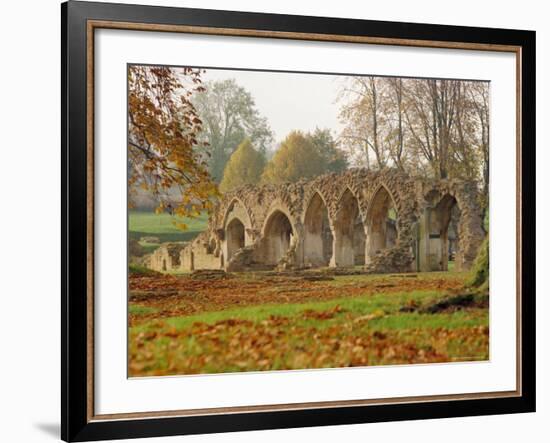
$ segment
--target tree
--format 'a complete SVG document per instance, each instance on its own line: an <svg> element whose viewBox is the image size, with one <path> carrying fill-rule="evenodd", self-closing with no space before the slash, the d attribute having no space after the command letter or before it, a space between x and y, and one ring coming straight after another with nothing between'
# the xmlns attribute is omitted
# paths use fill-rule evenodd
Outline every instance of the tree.
<svg viewBox="0 0 550 443"><path fill-rule="evenodd" d="M474 111L474 117L476 130L472 131L474 135L474 139L473 143L478 147L482 161L483 195L488 198L489 184L489 136L490 132L489 97L489 90L486 83L478 82L471 82L471 86L468 90L468 98ZM488 207L488 201L483 202L484 207Z"/></svg>
<svg viewBox="0 0 550 443"><path fill-rule="evenodd" d="M451 156L453 127L456 123L461 82L456 80L447 80L428 79L424 80L409 80L408 99L410 105L405 115L412 137L412 142L431 167L435 178L447 178L449 174Z"/></svg>
<svg viewBox="0 0 550 443"><path fill-rule="evenodd" d="M372 76L355 76L347 79L347 83L340 95L339 100L345 101L340 110L340 120L346 125L341 135L342 140L352 155L367 168L371 169L371 151L375 158L377 168L381 169L386 166L388 159L388 151L385 145L386 131L389 127L386 123L387 116L382 107L385 83L383 78Z"/></svg>
<svg viewBox="0 0 550 443"><path fill-rule="evenodd" d="M203 91L201 80L201 71L197 69L183 68L176 73L172 68L157 66L133 66L128 69L128 86L129 90L128 105L129 134L128 141L128 168L130 196L129 202L132 206L132 197L140 188L153 196L158 203L157 212L168 209L174 214L182 216L193 216L202 210L210 210L213 204L212 198L217 192L215 184L211 180L204 157L198 150L200 143L198 139L202 130L202 123L191 100L192 96ZM174 195L178 196L174 202Z"/></svg>
<svg viewBox="0 0 550 443"><path fill-rule="evenodd" d="M237 187L247 184L255 184L259 182L265 166L265 158L263 154L254 149L249 139L245 139L239 146L231 156L224 170L223 178L220 184L220 191L226 192Z"/></svg>
<svg viewBox="0 0 550 443"><path fill-rule="evenodd" d="M203 129L202 138L209 146L209 156L208 163L210 174L217 183L222 179L225 166L231 155L243 139L248 138L260 152L264 153L273 141L273 136L266 119L261 117L256 107L252 95L242 87L238 85L234 79L207 82L202 92L194 97L193 101L203 122Z"/></svg>
<svg viewBox="0 0 550 443"><path fill-rule="evenodd" d="M477 145L477 123L472 101L470 100L468 91L476 85L472 82L466 83L461 82L458 86L457 100L456 105L456 120L454 125L451 129L451 134L450 155L448 164L449 172L449 176L455 177L459 177L471 180L476 180L480 178L480 172L479 165L481 162L480 152Z"/></svg>
<svg viewBox="0 0 550 443"><path fill-rule="evenodd" d="M402 78L388 78L384 80L387 85L387 98L385 102L384 110L388 116L387 121L389 131L387 139L389 154L395 166L401 171L405 171L407 158L405 147L405 140L406 132L404 122L405 103L404 96L404 86Z"/></svg>
<svg viewBox="0 0 550 443"><path fill-rule="evenodd" d="M299 131L293 131L288 135L267 165L262 176L262 182L267 183L274 183L295 182L301 179L307 179L325 172L325 163L323 158L319 153L309 138Z"/></svg>
<svg viewBox="0 0 550 443"><path fill-rule="evenodd" d="M338 149L329 129L322 129L316 128L314 132L306 134L306 138L311 142L321 157L324 164L324 171L329 172L340 172L348 168L348 164L344 152Z"/></svg>
<svg viewBox="0 0 550 443"><path fill-rule="evenodd" d="M338 98L341 102L340 117L345 126L339 137L343 146L349 151L352 164L356 166L365 166L370 169L381 169L387 166L395 167L409 174L435 178L457 178L477 181L480 185L480 202L483 208L487 208L489 175L489 138L490 130L489 107L489 88L487 82L437 79L417 79L367 77L346 77Z"/></svg>

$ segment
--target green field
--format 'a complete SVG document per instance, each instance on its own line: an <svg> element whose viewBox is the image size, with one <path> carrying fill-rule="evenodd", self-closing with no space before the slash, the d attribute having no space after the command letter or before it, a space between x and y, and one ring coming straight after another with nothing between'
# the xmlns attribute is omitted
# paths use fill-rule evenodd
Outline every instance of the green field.
<svg viewBox="0 0 550 443"><path fill-rule="evenodd" d="M336 276L331 280L309 281L299 277L275 277L241 274L217 281L199 282L190 277L170 276L144 277L133 284L138 297L130 301L130 374L135 375L159 375L335 367L480 360L488 360L488 306L477 301L465 306L454 305L429 313L421 308L432 306L447 294L462 294L464 281L470 274L454 272L388 276ZM150 300L143 289L155 282L155 294Z"/></svg>
<svg viewBox="0 0 550 443"><path fill-rule="evenodd" d="M138 211L129 211L129 237L138 240L142 237L147 236L153 236L158 238L160 243L167 242L189 241L196 237L199 233L206 229L208 218L208 214L202 214L195 218L184 218L172 216L166 213L156 214L154 212ZM157 248L158 244L141 242L148 253ZM176 226L176 223L184 223L188 226L187 230L183 231Z"/></svg>

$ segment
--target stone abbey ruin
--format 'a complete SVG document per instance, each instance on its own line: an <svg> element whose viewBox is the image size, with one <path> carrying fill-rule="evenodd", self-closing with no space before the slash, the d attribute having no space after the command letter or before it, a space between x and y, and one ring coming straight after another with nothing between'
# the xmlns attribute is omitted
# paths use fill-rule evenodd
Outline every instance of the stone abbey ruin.
<svg viewBox="0 0 550 443"><path fill-rule="evenodd" d="M448 270L449 256L453 257L456 270L465 270L470 267L485 236L483 228L475 183L457 180L428 180L412 178L393 169L377 173L359 169L354 169L338 174L326 174L308 181L271 185L244 186L224 195L209 218L208 227L191 242L162 244L147 260L147 266L158 271L214 269L230 271L302 269L324 267L343 268L361 266L366 272L389 273Z"/></svg>

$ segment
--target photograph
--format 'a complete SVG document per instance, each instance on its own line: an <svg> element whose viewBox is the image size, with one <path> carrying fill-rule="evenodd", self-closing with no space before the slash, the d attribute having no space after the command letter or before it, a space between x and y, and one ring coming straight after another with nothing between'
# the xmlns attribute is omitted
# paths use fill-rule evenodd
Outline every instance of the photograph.
<svg viewBox="0 0 550 443"><path fill-rule="evenodd" d="M454 419L460 432L468 421L517 440L525 426L486 426L482 420L509 420L510 415L538 411L537 359L536 258L546 250L536 242L536 171L548 163L536 158L536 56L538 36L518 9L505 21L488 10L479 16L464 8L454 9L451 17L405 16L368 11L337 8L324 10L261 8L255 11L156 5L69 1L61 5L61 211L60 315L54 317L43 308L32 311L49 323L58 318L61 327L60 428L63 441L87 441L229 433L234 436L307 432L306 441L351 440L340 435L342 430L369 426L369 436L410 438L407 422L430 428L421 439L451 435L463 440L460 433L448 429ZM24 165L37 164L49 175L52 170L29 155ZM28 364L30 381L35 380L36 364ZM402 422L403 432L395 434L391 422ZM28 257L17 260L6 254L20 268ZM21 246L7 249L29 255ZM24 198L24 204L46 201Z"/></svg>
<svg viewBox="0 0 550 443"><path fill-rule="evenodd" d="M489 172L491 83L483 79L416 78L345 73L292 72L206 67L127 64L128 323L128 377L136 377L489 361L489 348Z"/></svg>

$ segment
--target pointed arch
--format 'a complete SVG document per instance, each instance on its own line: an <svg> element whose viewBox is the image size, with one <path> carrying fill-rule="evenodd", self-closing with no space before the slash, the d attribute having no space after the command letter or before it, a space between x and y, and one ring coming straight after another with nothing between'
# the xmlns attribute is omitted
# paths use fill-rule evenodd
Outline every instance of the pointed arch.
<svg viewBox="0 0 550 443"><path fill-rule="evenodd" d="M315 191L311 198L310 198L303 217L304 237L303 249L304 259L304 264L308 266L328 266L333 254L333 236L329 216L328 209L324 200L319 192Z"/></svg>
<svg viewBox="0 0 550 443"><path fill-rule="evenodd" d="M395 245L397 241L398 233L398 217L397 206L393 196L385 185L381 184L373 195L368 207L366 221L367 242L366 243L366 259L367 263L380 252Z"/></svg>
<svg viewBox="0 0 550 443"><path fill-rule="evenodd" d="M277 265L290 249L296 234L288 215L280 209L274 209L266 219L262 232L264 246L263 251L264 264L272 266Z"/></svg>
<svg viewBox="0 0 550 443"><path fill-rule="evenodd" d="M242 249L245 245L245 229L244 225L239 218L235 217L228 224L226 228L227 257L227 261L231 260L231 259L238 250Z"/></svg>
<svg viewBox="0 0 550 443"><path fill-rule="evenodd" d="M223 234L221 261L225 264L221 266L226 266L237 251L252 243L249 233L252 227L251 218L247 209L241 199L237 197L233 197L230 202L225 211L223 219Z"/></svg>
<svg viewBox="0 0 550 443"><path fill-rule="evenodd" d="M427 237L428 241L427 248L428 261L430 270L436 270L445 271L449 270L449 260L457 264L456 268L461 269L459 231L461 223L461 211L456 197L447 192L442 195L434 193L428 194L427 198L432 204L427 213Z"/></svg>
<svg viewBox="0 0 550 443"><path fill-rule="evenodd" d="M237 217L242 222L246 229L252 229L252 219L249 212L247 207L242 200L238 196L234 196L231 200L226 209L223 218L222 225L225 229L232 218Z"/></svg>
<svg viewBox="0 0 550 443"><path fill-rule="evenodd" d="M339 200L334 222L334 227L333 256L331 262L331 266L342 267L346 267L365 264L365 230L362 215L359 206L359 202L357 198L347 186Z"/></svg>

